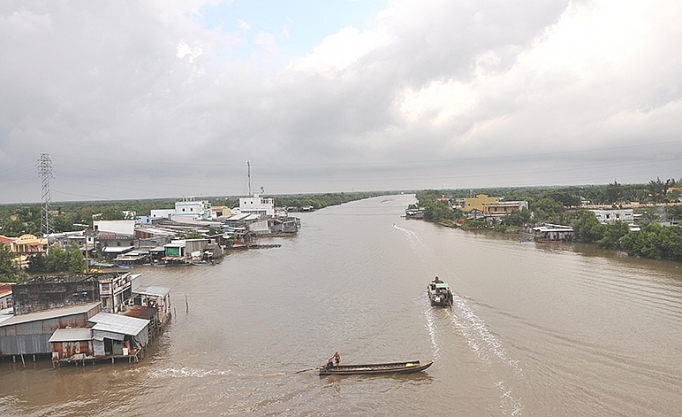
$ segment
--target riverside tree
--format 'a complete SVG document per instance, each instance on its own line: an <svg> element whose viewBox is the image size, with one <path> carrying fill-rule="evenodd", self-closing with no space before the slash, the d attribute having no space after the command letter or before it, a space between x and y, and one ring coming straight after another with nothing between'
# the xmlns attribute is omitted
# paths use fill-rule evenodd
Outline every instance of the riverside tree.
<svg viewBox="0 0 682 417"><path fill-rule="evenodd" d="M8 246L0 242L0 282L16 282L18 277L19 270L16 264L13 254Z"/></svg>

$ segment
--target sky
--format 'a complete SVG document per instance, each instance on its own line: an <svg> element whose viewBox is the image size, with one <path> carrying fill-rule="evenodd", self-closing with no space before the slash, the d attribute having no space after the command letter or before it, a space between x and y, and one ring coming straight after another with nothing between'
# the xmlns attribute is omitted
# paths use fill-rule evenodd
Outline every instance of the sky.
<svg viewBox="0 0 682 417"><path fill-rule="evenodd" d="M54 1L3 0L0 11L0 204L40 202L44 194L37 161L46 153L53 167L48 181L51 201L240 196L263 189L266 195L337 192L506 187L647 183L651 180L682 177L682 1L601 0L570 1L562 0L431 0L425 3L405 0L234 0Z"/></svg>

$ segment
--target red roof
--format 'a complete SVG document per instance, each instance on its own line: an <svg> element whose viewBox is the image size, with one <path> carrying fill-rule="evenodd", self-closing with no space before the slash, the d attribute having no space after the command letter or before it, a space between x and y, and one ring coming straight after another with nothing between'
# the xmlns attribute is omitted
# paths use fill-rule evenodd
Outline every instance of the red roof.
<svg viewBox="0 0 682 417"><path fill-rule="evenodd" d="M9 238L5 236L0 235L0 243L3 243L9 245L13 242L14 242L15 239Z"/></svg>
<svg viewBox="0 0 682 417"><path fill-rule="evenodd" d="M12 292L12 284L8 283L0 283L0 297L2 297L8 294L11 294Z"/></svg>

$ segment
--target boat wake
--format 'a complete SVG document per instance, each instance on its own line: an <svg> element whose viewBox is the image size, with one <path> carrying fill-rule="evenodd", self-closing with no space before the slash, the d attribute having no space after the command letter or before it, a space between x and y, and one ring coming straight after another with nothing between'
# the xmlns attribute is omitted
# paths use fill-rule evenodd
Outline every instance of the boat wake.
<svg viewBox="0 0 682 417"><path fill-rule="evenodd" d="M495 361L504 365L513 372L515 378L523 378L523 371L518 361L509 357L501 342L488 328L483 320L477 316L467 301L453 291L453 307L450 313L451 322L454 326L465 338L469 347L483 363L490 364ZM500 409L504 415L517 416L521 414L523 407L520 398L514 396L511 388L491 371L490 375L500 392Z"/></svg>
<svg viewBox="0 0 682 417"><path fill-rule="evenodd" d="M288 371L273 371L265 373L243 373L238 371L213 369L211 370L197 369L184 367L182 368L169 368L150 371L148 375L150 379L169 378L199 378L212 377L229 376L232 378L253 378L255 375L261 378L279 377L286 375ZM315 369L315 368L306 369L306 371Z"/></svg>
<svg viewBox="0 0 682 417"><path fill-rule="evenodd" d="M434 320L434 316L433 309L428 308L425 310L426 322L427 320L426 327L430 336L432 348L433 348L433 355L434 359L440 359L440 346L438 342L437 329Z"/></svg>
<svg viewBox="0 0 682 417"><path fill-rule="evenodd" d="M211 370L207 370L187 368L181 368L179 369L171 368L155 370L149 373L149 377L153 379L158 378L201 378L209 376L222 376L231 374L231 371Z"/></svg>
<svg viewBox="0 0 682 417"><path fill-rule="evenodd" d="M487 327L484 321L476 315L465 299L453 291L453 309L451 313L451 320L454 325L465 337L471 350L483 361L487 363L493 358L510 367L516 374L521 375L522 371L518 361L510 358L498 338L493 335Z"/></svg>
<svg viewBox="0 0 682 417"><path fill-rule="evenodd" d="M408 238L408 240L413 249L417 247L422 248L426 248L426 246L418 235L418 234L411 230L400 227L393 223L393 228L404 233Z"/></svg>

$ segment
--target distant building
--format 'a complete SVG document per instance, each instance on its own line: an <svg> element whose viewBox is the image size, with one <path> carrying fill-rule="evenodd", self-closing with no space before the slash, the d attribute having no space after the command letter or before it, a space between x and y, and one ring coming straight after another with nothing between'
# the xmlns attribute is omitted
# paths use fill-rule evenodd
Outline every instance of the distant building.
<svg viewBox="0 0 682 417"><path fill-rule="evenodd" d="M484 217L500 217L508 215L514 210L528 209L528 201L498 201L496 202L482 203L483 209L483 213Z"/></svg>
<svg viewBox="0 0 682 417"><path fill-rule="evenodd" d="M161 218L170 219L171 215L174 215L176 211L175 209L159 209L155 210L151 210L150 212L150 216L152 219L156 219Z"/></svg>
<svg viewBox="0 0 682 417"><path fill-rule="evenodd" d="M10 251L14 254L15 260L20 267L23 268L27 267L31 257L45 253L48 245L48 238L39 238L30 234L25 234L15 238L11 238L3 236L0 236L0 244L3 244L9 247Z"/></svg>
<svg viewBox="0 0 682 417"><path fill-rule="evenodd" d="M93 226L96 231L113 233L121 235L126 235L130 236L134 235L134 231L136 222L135 220L99 220L93 222Z"/></svg>
<svg viewBox="0 0 682 417"><path fill-rule="evenodd" d="M176 216L185 216L202 220L211 220L212 216L212 211L210 203L207 201L198 201L191 197L175 203L175 211L173 214Z"/></svg>
<svg viewBox="0 0 682 417"><path fill-rule="evenodd" d="M258 194L254 194L253 197L240 198L240 204L239 209L241 213L258 214L272 216L276 215L275 214L274 200L271 198L263 198Z"/></svg>
<svg viewBox="0 0 682 417"><path fill-rule="evenodd" d="M495 203L499 201L499 197L490 197L484 194L480 194L475 197L471 198L465 198L464 204L461 210L465 212L470 212L473 210L477 210L482 213L483 211L483 203Z"/></svg>
<svg viewBox="0 0 682 417"><path fill-rule="evenodd" d="M615 209L611 210L589 210L594 213L598 221L604 224L620 221L630 224L634 223L634 213L633 209Z"/></svg>
<svg viewBox="0 0 682 417"><path fill-rule="evenodd" d="M533 227L534 237L536 241L573 241L575 236L573 228L569 226L559 225L547 223L536 227Z"/></svg>

